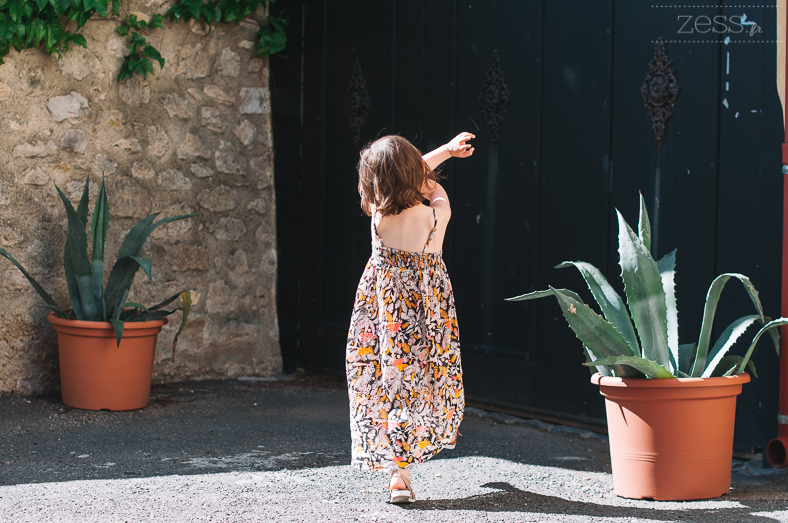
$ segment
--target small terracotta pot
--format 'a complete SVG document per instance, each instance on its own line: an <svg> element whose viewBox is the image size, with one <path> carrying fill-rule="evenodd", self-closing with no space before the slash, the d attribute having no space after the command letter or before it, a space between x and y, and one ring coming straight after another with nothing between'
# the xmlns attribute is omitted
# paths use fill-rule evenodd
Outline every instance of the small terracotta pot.
<svg viewBox="0 0 788 523"><path fill-rule="evenodd" d="M62 397L63 404L71 407L89 410L129 410L143 408L148 404L154 355L158 333L167 322L167 318L146 322L125 322L123 337L118 348L112 323L61 319L50 312L48 319L57 331Z"/></svg>
<svg viewBox="0 0 788 523"><path fill-rule="evenodd" d="M600 386L600 392L605 398L611 458L615 493L625 498L664 500L689 500L714 498L728 493L730 484L736 397L741 393L743 384L750 381L750 375L707 378L661 379L614 378L595 374L591 381Z"/></svg>

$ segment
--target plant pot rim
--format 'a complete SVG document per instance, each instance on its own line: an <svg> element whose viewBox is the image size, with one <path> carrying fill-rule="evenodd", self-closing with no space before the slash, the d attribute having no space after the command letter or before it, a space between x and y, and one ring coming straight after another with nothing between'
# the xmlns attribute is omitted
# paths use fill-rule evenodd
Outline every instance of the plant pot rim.
<svg viewBox="0 0 788 523"><path fill-rule="evenodd" d="M724 377L698 378L660 378L656 379L642 378L626 378L603 376L599 373L595 373L591 378L592 383L600 386L628 388L659 388L684 387L714 387L734 385L739 385L747 383L751 380L750 375L746 373Z"/></svg>
<svg viewBox="0 0 788 523"><path fill-rule="evenodd" d="M47 317L48 321L54 325L58 325L81 328L88 329L101 329L99 330L113 329L112 323L100 321L90 321L66 319L57 317L54 312L50 312ZM141 322L124 322L124 330L146 329L160 327L168 323L168 318L164 317L156 320Z"/></svg>

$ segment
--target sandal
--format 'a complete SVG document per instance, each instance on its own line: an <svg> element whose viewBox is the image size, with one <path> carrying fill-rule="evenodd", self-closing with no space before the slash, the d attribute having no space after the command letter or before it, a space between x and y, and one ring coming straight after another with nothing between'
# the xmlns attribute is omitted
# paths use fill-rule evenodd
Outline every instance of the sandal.
<svg viewBox="0 0 788 523"><path fill-rule="evenodd" d="M415 493L412 489L408 478L400 476L398 472L394 472L392 475L400 478L404 483L407 489L391 489L390 484L389 486L391 493L389 502L393 504L408 503L412 503L416 501Z"/></svg>
<svg viewBox="0 0 788 523"><path fill-rule="evenodd" d="M457 436L461 436L462 435L458 432L457 432L451 442L447 444L442 447L444 449L454 449L456 444Z"/></svg>

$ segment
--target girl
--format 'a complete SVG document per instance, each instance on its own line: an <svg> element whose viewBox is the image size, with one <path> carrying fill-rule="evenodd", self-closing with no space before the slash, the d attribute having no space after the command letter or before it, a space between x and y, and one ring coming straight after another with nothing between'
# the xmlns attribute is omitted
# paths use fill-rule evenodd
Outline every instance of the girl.
<svg viewBox="0 0 788 523"><path fill-rule="evenodd" d="M447 194L438 182L434 168L450 157L470 157L475 149L467 142L476 136L463 132L450 142L423 156L410 142L400 136L386 136L362 149L358 165L361 208L371 217L372 253L359 283L349 331L346 356L352 443L352 467L391 471L391 503L412 502L416 499L409 480L409 466L426 460L445 448L453 448L464 410L464 401L457 321L451 285L441 254L444 236L451 212Z"/></svg>

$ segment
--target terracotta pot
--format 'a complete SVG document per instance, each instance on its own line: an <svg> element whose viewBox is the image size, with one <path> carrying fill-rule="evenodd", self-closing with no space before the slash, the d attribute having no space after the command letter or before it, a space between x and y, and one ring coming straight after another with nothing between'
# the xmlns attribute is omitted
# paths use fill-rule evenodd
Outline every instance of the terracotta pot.
<svg viewBox="0 0 788 523"><path fill-rule="evenodd" d="M127 322L119 348L111 323L61 319L50 312L48 319L57 331L62 395L62 401L67 406L89 410L129 410L143 408L148 404L154 355L158 333L167 322L167 318L146 322Z"/></svg>
<svg viewBox="0 0 788 523"><path fill-rule="evenodd" d="M728 493L730 484L736 397L741 392L743 384L750 381L750 375L711 378L659 379L613 378L595 374L591 381L600 386L600 392L605 398L614 487L615 493L625 498L664 500L689 500L713 498Z"/></svg>

